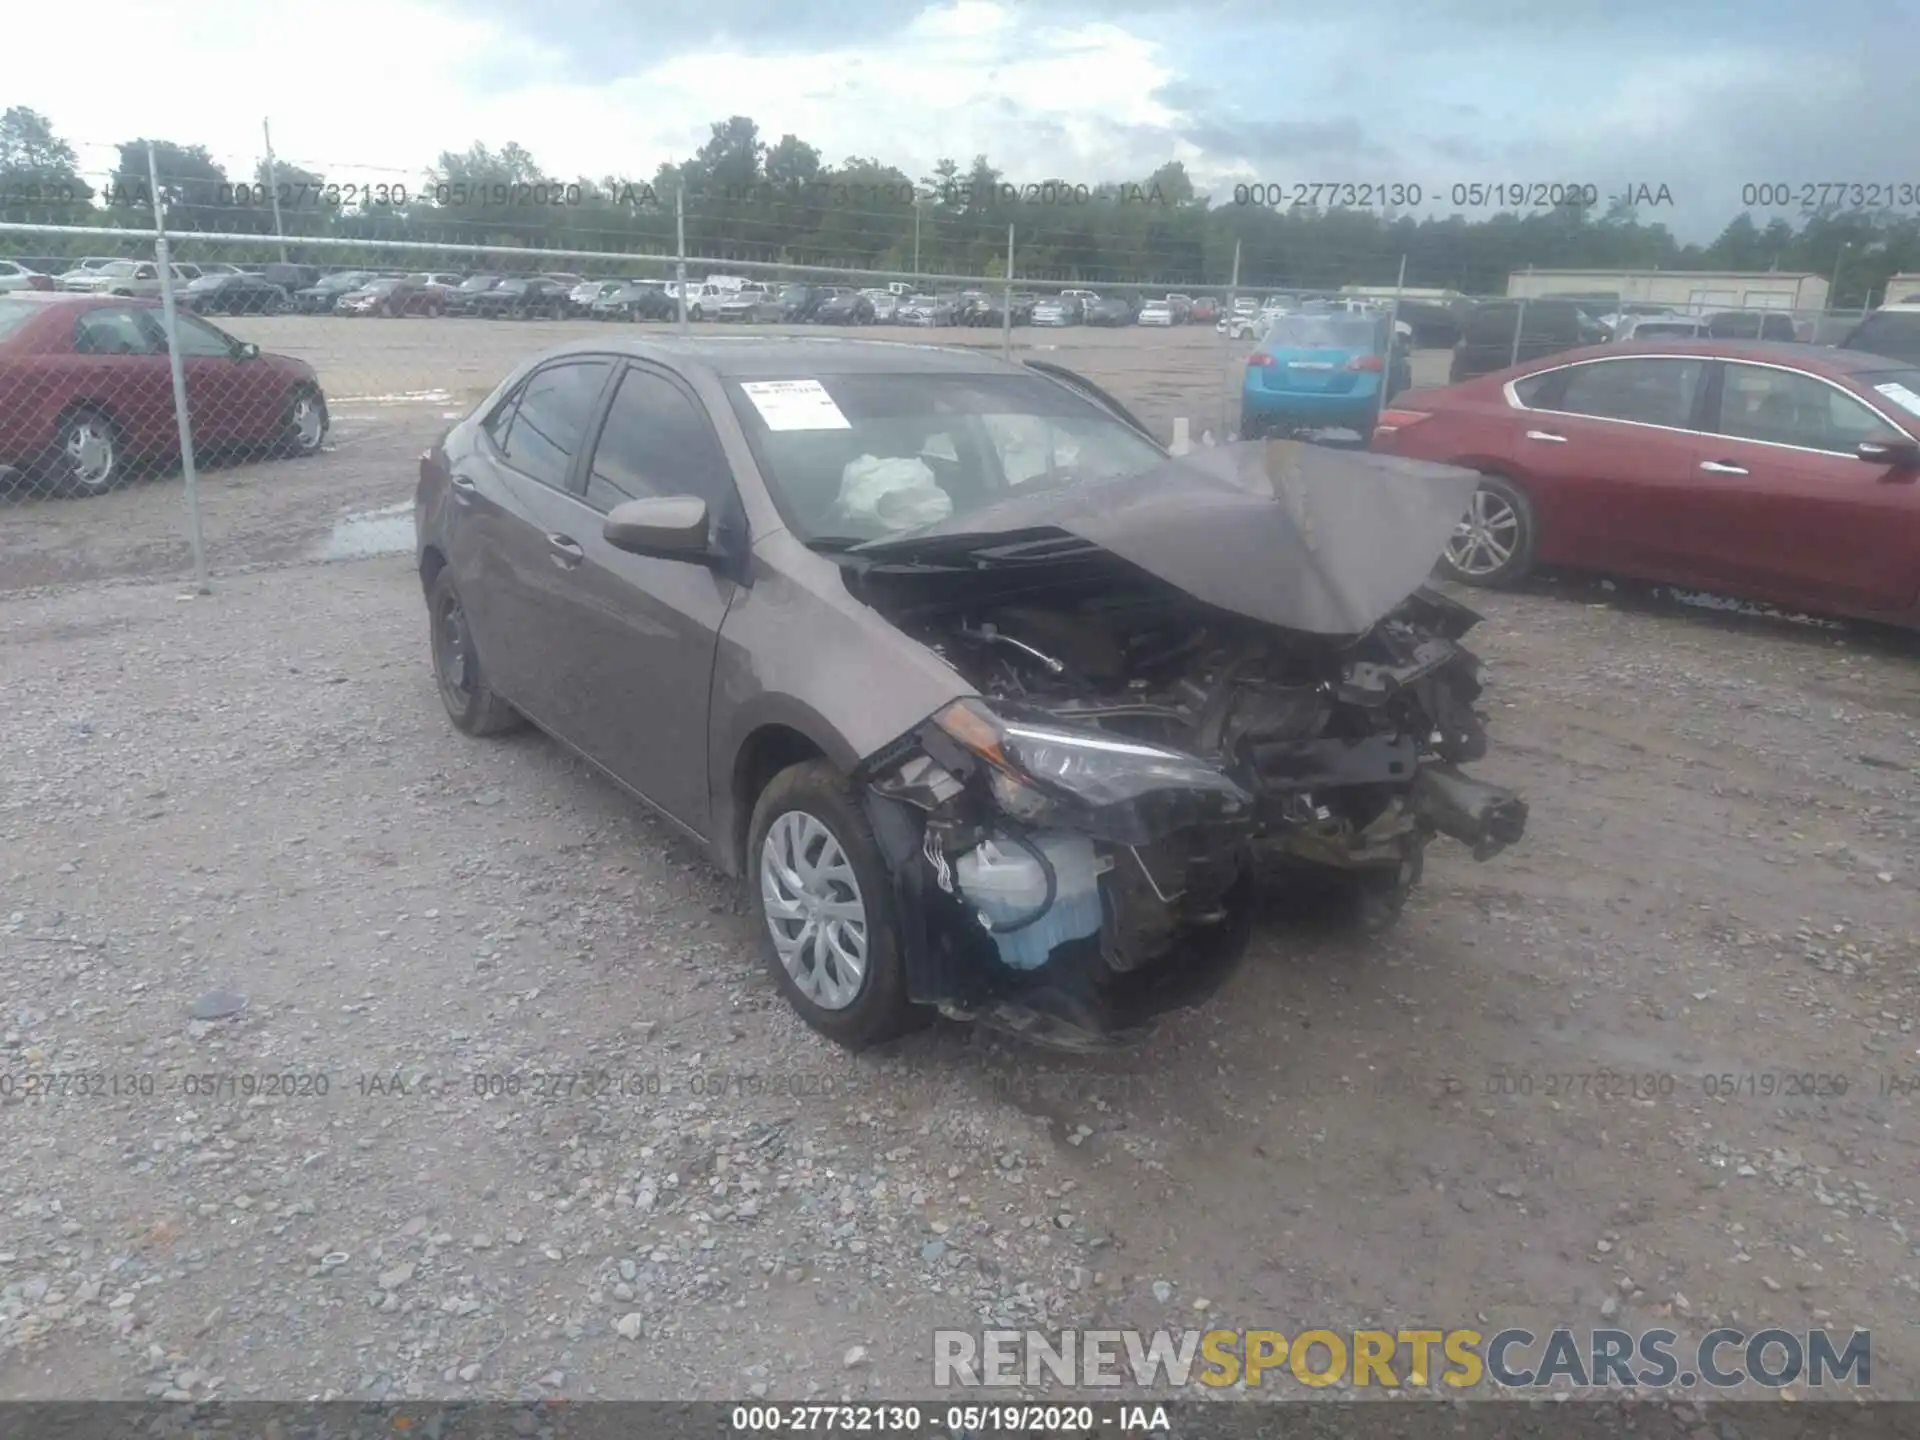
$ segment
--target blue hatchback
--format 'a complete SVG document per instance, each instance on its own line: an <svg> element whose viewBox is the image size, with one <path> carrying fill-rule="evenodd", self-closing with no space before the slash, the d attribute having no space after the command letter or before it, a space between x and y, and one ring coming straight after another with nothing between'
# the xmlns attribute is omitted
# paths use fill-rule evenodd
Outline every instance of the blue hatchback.
<svg viewBox="0 0 1920 1440"><path fill-rule="evenodd" d="M1246 363L1240 431L1242 438L1318 429L1348 429L1370 437L1382 406L1411 384L1410 364L1403 345L1392 344L1392 324L1385 315L1304 313L1280 317Z"/></svg>

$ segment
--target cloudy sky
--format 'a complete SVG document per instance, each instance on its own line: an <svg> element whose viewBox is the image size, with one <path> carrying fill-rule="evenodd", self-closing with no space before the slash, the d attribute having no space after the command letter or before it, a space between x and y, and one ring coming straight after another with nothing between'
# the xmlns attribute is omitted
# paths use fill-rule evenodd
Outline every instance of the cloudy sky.
<svg viewBox="0 0 1920 1440"><path fill-rule="evenodd" d="M744 112L772 139L791 131L837 159L873 155L920 177L941 157L986 153L1011 178L1137 179L1174 157L1221 200L1236 182L1411 182L1440 195L1456 183L1590 182L1609 196L1630 185L1668 186L1675 205L1656 213L1686 238L1708 238L1741 209L1742 184L1844 181L1920 186L1920 86L1913 82L1920 0L1343 0L1335 5L1217 0L1210 6L1143 0L343 0L295 11L246 0L97 0L86 7L84 69L47 57L74 54L73 16L56 6L30 5L9 17L0 51L0 98L47 113L93 171L112 168L112 143L141 134L206 145L238 176L251 173L268 115L279 155L340 180L416 182L441 149L519 141L551 174L646 176L704 141L709 122Z"/></svg>

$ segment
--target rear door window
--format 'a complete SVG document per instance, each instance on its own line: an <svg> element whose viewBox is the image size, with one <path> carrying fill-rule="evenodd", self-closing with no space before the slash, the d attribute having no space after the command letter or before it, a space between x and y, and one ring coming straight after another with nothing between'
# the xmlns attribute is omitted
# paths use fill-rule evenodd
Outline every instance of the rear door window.
<svg viewBox="0 0 1920 1440"><path fill-rule="evenodd" d="M155 327L142 323L141 316L132 307L89 308L75 323L74 348L77 353L96 355L145 355L159 353L164 337Z"/></svg>
<svg viewBox="0 0 1920 1440"><path fill-rule="evenodd" d="M1555 408L1561 412L1680 429L1691 429L1695 402L1706 363L1698 359L1625 358L1569 368L1566 384Z"/></svg>
<svg viewBox="0 0 1920 1440"><path fill-rule="evenodd" d="M539 370L526 381L502 434L495 436L508 462L514 469L555 489L565 489L575 457L586 442L587 426L611 369L611 362L601 358L557 363Z"/></svg>

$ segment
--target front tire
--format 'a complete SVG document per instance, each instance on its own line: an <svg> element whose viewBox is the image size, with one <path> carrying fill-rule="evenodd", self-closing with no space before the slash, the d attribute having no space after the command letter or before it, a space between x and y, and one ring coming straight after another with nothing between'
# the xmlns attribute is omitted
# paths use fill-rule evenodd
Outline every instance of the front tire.
<svg viewBox="0 0 1920 1440"><path fill-rule="evenodd" d="M280 448L283 454L293 457L304 457L318 453L322 447L330 422L324 396L315 386L302 386L289 396L281 427Z"/></svg>
<svg viewBox="0 0 1920 1440"><path fill-rule="evenodd" d="M1519 583L1533 569L1538 529L1530 503L1522 490L1503 476L1484 475L1469 510L1449 540L1440 563L1446 575L1463 583L1490 588L1504 588Z"/></svg>
<svg viewBox="0 0 1920 1440"><path fill-rule="evenodd" d="M926 1018L908 999L891 880L863 810L847 781L825 761L809 761L782 770L763 790L754 808L748 834L748 883L761 919L761 950L778 988L809 1027L849 1049L859 1050L905 1034Z"/></svg>
<svg viewBox="0 0 1920 1440"><path fill-rule="evenodd" d="M488 687L452 574L443 567L428 589L432 662L438 691L454 728L472 737L487 737L525 728L526 720Z"/></svg>

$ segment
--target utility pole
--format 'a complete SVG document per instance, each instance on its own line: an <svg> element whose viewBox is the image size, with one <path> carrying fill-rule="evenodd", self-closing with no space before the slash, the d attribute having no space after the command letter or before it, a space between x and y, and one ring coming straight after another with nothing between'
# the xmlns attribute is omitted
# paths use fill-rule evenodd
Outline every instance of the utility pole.
<svg viewBox="0 0 1920 1440"><path fill-rule="evenodd" d="M1241 241L1236 239L1234 246L1228 310L1229 322L1231 327L1234 306L1236 302L1240 275L1241 255Z"/></svg>
<svg viewBox="0 0 1920 1440"><path fill-rule="evenodd" d="M685 189L683 182L676 191L677 264L678 330L683 337L689 332L688 308L686 291L687 279L684 197Z"/></svg>
<svg viewBox="0 0 1920 1440"><path fill-rule="evenodd" d="M914 229L913 252L913 269L916 279L917 287L920 270L920 229L921 209L919 200L917 196L913 203Z"/></svg>
<svg viewBox="0 0 1920 1440"><path fill-rule="evenodd" d="M278 198L277 169L271 141L269 121L263 117L263 136L265 143L265 159L275 233L278 241L279 258L282 263L287 262L288 256L281 210Z"/></svg>
<svg viewBox="0 0 1920 1440"><path fill-rule="evenodd" d="M1008 226L1006 270L1006 280L1003 299L1003 359L1011 361L1012 345L1013 276L1015 245L1015 225L1010 222Z"/></svg>

